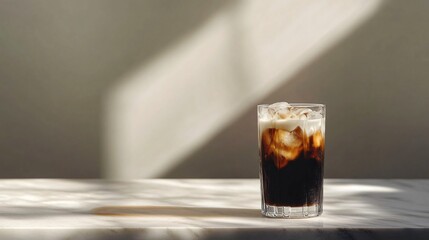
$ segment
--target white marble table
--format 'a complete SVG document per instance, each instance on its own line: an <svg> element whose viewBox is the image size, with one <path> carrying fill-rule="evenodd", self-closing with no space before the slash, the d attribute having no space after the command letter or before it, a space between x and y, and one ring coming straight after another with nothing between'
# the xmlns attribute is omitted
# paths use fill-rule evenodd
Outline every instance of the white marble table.
<svg viewBox="0 0 429 240"><path fill-rule="evenodd" d="M258 179L234 180L147 180L123 181L39 179L26 179L24 180L0 180L0 239L220 239L281 239L285 238L326 239L429 239L429 180L337 180L331 179L325 180L325 198L323 215L317 218L293 220L289 219L271 219L263 217L260 213L260 194Z"/></svg>

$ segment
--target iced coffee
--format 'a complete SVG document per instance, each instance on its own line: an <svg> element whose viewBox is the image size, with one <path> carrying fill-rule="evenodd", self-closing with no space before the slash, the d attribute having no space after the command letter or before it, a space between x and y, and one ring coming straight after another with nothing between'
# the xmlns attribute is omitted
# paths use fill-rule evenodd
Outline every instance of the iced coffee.
<svg viewBox="0 0 429 240"><path fill-rule="evenodd" d="M285 102L275 103L275 104L258 106L258 129L260 164L260 173L262 200L262 212L265 216L272 217L301 218L318 216L322 213L323 193L323 169L325 142L325 106L321 104L289 104Z"/></svg>

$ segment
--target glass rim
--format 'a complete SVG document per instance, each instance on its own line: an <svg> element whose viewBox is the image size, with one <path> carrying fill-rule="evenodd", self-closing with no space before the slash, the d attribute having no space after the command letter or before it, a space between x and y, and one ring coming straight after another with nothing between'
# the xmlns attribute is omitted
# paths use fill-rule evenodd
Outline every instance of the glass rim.
<svg viewBox="0 0 429 240"><path fill-rule="evenodd" d="M325 104L315 103L287 103L292 107L308 108L315 107L325 107ZM268 107L272 104L260 104L256 106L259 108L264 107Z"/></svg>

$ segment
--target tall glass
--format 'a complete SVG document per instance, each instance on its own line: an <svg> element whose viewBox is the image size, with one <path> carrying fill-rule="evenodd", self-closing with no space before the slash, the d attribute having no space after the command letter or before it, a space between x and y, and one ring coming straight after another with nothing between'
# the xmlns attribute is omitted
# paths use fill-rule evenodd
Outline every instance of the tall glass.
<svg viewBox="0 0 429 240"><path fill-rule="evenodd" d="M262 214L268 217L289 218L303 218L319 216L323 210L323 171L325 140L325 106L321 104L290 104L283 102L269 105L258 105L258 134L260 165L260 174L262 201Z"/></svg>

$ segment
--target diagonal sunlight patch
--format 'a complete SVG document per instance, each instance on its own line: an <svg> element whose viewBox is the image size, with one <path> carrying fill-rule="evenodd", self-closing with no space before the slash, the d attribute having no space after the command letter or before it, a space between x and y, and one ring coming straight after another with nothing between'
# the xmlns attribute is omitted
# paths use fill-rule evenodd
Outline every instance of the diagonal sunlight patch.
<svg viewBox="0 0 429 240"><path fill-rule="evenodd" d="M159 56L146 65L119 79L118 84L110 89L105 102L106 119L105 126L105 152L106 164L103 174L109 178L138 178L156 177L174 167L182 159L197 149L246 110L287 80L303 67L342 39L375 13L383 0L373 1L308 1L296 0L282 1L278 0L267 4L262 1L243 1L217 13L205 24L183 40L168 48Z"/></svg>

